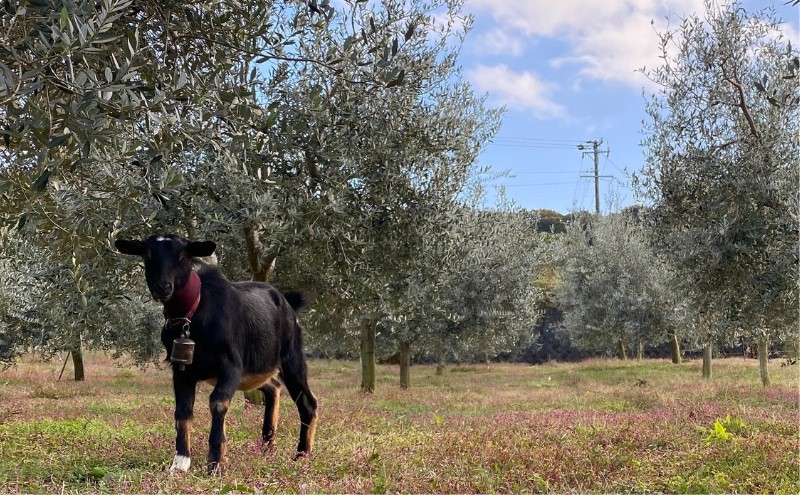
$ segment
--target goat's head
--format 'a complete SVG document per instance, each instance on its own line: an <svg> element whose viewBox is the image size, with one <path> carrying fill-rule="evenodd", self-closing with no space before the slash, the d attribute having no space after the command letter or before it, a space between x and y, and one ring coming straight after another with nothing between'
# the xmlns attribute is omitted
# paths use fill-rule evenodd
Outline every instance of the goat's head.
<svg viewBox="0 0 800 495"><path fill-rule="evenodd" d="M123 254L139 256L144 259L145 277L151 294L156 301L167 302L188 280L192 269L193 259L211 256L216 248L216 243L209 241L197 242L172 234L166 235L153 235L143 241L119 239L115 241L116 248Z"/></svg>

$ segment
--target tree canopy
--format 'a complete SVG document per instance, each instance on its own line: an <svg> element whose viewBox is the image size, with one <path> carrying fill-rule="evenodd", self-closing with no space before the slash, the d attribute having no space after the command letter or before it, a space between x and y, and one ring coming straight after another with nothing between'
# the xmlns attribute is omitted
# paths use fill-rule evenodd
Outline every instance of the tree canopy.
<svg viewBox="0 0 800 495"><path fill-rule="evenodd" d="M748 13L737 4L722 7L707 1L705 17L694 15L682 19L680 25L661 34L662 64L645 72L660 89L646 100L648 117L644 143L648 163L638 180L653 204L653 227L662 248L672 256L706 325L705 342L713 342L718 333L713 321L727 320L727 327L762 340L778 336L797 322L798 206L797 157L800 153L798 118L793 104L798 91L798 53L780 34L779 23L771 9Z"/></svg>
<svg viewBox="0 0 800 495"><path fill-rule="evenodd" d="M21 269L45 273L47 306L55 308L53 344L79 352L82 343L99 346L123 345L124 337L106 325L141 285L141 275L110 248L117 235L135 236L163 230L218 240L223 268L234 278L249 277L312 290L318 302L311 325L319 341L341 339L351 323L397 308L404 286L420 267L415 256L425 242L443 234L464 189L473 176L475 157L499 125L500 111L492 109L463 81L455 58L471 23L460 0L387 1L378 6L352 0L336 11L327 3L310 6L295 2L177 3L114 1L67 3L48 1L5 4L0 55L0 108L3 142L0 152L0 214L24 247L13 253Z"/></svg>
<svg viewBox="0 0 800 495"><path fill-rule="evenodd" d="M627 215L617 214L604 217L586 217L572 222L559 242L563 245L559 262L560 274L555 290L558 307L564 311L563 329L569 336L571 341L583 349L610 354L618 351L621 358L627 356L626 348L639 344L657 345L666 342L669 335L682 325L682 317L685 313L685 303L677 291L677 280L666 261L652 248L647 230L639 222Z"/></svg>

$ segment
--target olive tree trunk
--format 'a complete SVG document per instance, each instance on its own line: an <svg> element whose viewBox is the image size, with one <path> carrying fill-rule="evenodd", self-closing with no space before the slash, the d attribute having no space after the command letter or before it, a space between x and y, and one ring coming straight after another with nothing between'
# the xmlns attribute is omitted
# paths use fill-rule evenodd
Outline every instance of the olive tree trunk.
<svg viewBox="0 0 800 495"><path fill-rule="evenodd" d="M759 365L760 376L763 386L770 386L771 382L767 365L768 363L768 338L765 336L760 336L757 342L758 348L757 346Z"/></svg>
<svg viewBox="0 0 800 495"><path fill-rule="evenodd" d="M444 374L445 364L445 353L440 351L437 355L436 370L436 375L442 375Z"/></svg>
<svg viewBox="0 0 800 495"><path fill-rule="evenodd" d="M82 340L79 336L71 347L70 352L72 359L74 370L74 381L85 381L85 373L83 356L82 345Z"/></svg>
<svg viewBox="0 0 800 495"><path fill-rule="evenodd" d="M681 354L679 342L676 332L671 335L671 358L673 364L681 364Z"/></svg>
<svg viewBox="0 0 800 495"><path fill-rule="evenodd" d="M625 345L622 339L618 339L617 344L618 358L621 360L627 360L627 356L626 352Z"/></svg>
<svg viewBox="0 0 800 495"><path fill-rule="evenodd" d="M702 377L709 380L712 376L712 345L709 343L704 346L703 351Z"/></svg>
<svg viewBox="0 0 800 495"><path fill-rule="evenodd" d="M375 347L377 320L369 320L365 322L361 332L361 340L360 351L362 376L361 387L361 391L369 393L374 393L375 388L376 376Z"/></svg>
<svg viewBox="0 0 800 495"><path fill-rule="evenodd" d="M274 270L277 255L273 254L262 257L257 244L258 238L258 234L252 226L245 226L243 230L249 266L252 274L252 280L260 282L267 282L269 278Z"/></svg>
<svg viewBox="0 0 800 495"><path fill-rule="evenodd" d="M267 282L275 267L276 255L270 255L262 258L260 250L258 247L258 234L254 228L248 225L243 228L248 261L253 281L262 282ZM265 399L264 395L260 390L243 391L244 399L250 403L256 405L265 405Z"/></svg>
<svg viewBox="0 0 800 495"><path fill-rule="evenodd" d="M406 342L400 342L399 349L400 357L399 355L400 365L400 387L407 390L410 386L410 366L411 362L410 343Z"/></svg>

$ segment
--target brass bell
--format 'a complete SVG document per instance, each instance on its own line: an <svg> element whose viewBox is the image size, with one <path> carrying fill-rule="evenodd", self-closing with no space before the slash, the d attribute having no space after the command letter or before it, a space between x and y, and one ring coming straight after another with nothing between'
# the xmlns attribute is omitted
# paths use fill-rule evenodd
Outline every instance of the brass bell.
<svg viewBox="0 0 800 495"><path fill-rule="evenodd" d="M182 337L174 339L172 349L170 360L173 364L178 364L180 370L183 370L186 365L192 364L195 342L187 338Z"/></svg>

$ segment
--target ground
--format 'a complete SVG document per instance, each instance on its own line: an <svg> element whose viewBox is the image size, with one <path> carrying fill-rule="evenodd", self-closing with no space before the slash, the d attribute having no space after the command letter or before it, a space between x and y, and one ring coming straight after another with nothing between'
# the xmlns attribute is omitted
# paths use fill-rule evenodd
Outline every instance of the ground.
<svg viewBox="0 0 800 495"><path fill-rule="evenodd" d="M299 421L296 410L284 390L276 452L264 453L258 440L263 412L237 397L228 416L229 466L223 474L209 478L204 469L209 422L207 385L199 386L193 434L193 466L189 473L173 476L166 470L174 456L173 402L168 370L151 367L143 370L97 353L87 356L87 382L56 381L61 364L28 357L0 375L0 492L219 493L235 492L294 493L426 493L551 492L798 493L798 366L781 367L778 361L769 365L774 385L761 387L756 360L736 359L715 360L713 380L702 380L698 360L677 365L661 360L634 361L594 360L576 364L517 365L502 364L450 367L441 377L429 366L412 366L412 389L399 390L397 366L379 367L377 393L367 396L358 391L360 365L350 362L311 361L311 385L321 404L315 454L304 460L293 462Z"/></svg>

